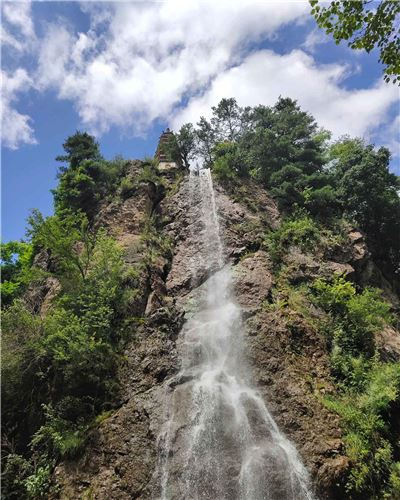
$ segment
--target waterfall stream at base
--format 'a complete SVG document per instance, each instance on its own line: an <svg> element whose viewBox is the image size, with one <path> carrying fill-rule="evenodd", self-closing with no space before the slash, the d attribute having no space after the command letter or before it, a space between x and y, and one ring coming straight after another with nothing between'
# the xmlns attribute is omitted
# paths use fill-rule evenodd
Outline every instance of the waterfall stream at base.
<svg viewBox="0 0 400 500"><path fill-rule="evenodd" d="M181 371L169 382L166 392L166 422L158 441L159 451L159 465L158 472L162 500L186 499L239 500L298 500L314 498L310 491L308 474L300 459L294 446L282 435L258 392L249 385L244 353L244 335L240 308L235 303L231 287L232 273L229 264L225 263L211 175L209 169L202 169L199 175L190 175L189 190L191 206L195 207L192 228L199 240L199 251L195 261L191 263L193 286L197 285L196 263L207 263L210 278L199 287L203 292L198 295L196 312L187 320L180 334Z"/></svg>

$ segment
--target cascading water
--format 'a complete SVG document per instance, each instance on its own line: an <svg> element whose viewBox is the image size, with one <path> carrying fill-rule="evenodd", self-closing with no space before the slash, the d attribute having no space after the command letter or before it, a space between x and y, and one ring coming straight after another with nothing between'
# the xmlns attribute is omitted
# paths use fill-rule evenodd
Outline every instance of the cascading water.
<svg viewBox="0 0 400 500"><path fill-rule="evenodd" d="M171 380L167 389L167 422L159 438L160 460L158 474L161 484L161 499L166 500L184 499L241 500L297 500L313 498L308 486L308 475L293 445L282 435L259 394L248 385L242 345L244 339L240 308L235 304L231 289L232 272L228 264L224 265L223 245L221 240L211 175L209 169L202 169L197 176L192 174L189 181L189 191L195 219L191 225L199 244L199 251L192 265L194 286L197 278L196 264L206 263L211 276L200 288L197 311L186 323L180 335L182 366L178 375Z"/></svg>

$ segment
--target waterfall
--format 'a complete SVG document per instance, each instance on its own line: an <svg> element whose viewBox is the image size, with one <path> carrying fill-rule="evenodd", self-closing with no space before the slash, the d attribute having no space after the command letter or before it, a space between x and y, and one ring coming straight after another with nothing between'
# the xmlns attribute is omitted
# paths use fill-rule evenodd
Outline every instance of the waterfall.
<svg viewBox="0 0 400 500"><path fill-rule="evenodd" d="M179 374L171 380L166 390L167 420L159 439L160 460L158 472L162 500L186 499L243 500L291 500L312 499L307 471L301 462L295 448L279 430L260 395L249 383L243 354L244 331L241 319L241 311L234 299L231 286L232 274L229 264L225 262L211 175L209 169L202 169L198 175L190 175L189 192L193 209L192 229L199 240L199 251L192 263L194 286L197 279L196 265L207 263L210 276L199 289L197 310L187 321L182 330L179 341L182 365Z"/></svg>

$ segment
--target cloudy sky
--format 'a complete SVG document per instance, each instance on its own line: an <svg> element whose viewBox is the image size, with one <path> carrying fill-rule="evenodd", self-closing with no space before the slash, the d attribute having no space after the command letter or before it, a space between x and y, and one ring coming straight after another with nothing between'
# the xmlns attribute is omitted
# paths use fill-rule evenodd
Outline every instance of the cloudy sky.
<svg viewBox="0 0 400 500"><path fill-rule="evenodd" d="M5 240L23 238L26 217L30 208L37 207L47 215L52 212L52 198L49 190L56 185L57 165L53 158L61 153L63 141L77 129L89 131L98 137L104 157L110 158L122 153L127 159L153 155L160 131L168 125L175 129L187 121L195 122L223 97L235 97L240 105L273 104L280 95L295 98L303 108L313 114L321 126L333 132L334 138L345 134L364 137L375 144L389 146L394 154L392 169L399 173L398 158L399 100L398 88L384 83L378 55L355 52L342 45L337 46L319 30L311 16L308 2L300 0L285 1L253 0L167 0L131 2L3 2L1 6L2 68L2 125L3 233Z"/></svg>

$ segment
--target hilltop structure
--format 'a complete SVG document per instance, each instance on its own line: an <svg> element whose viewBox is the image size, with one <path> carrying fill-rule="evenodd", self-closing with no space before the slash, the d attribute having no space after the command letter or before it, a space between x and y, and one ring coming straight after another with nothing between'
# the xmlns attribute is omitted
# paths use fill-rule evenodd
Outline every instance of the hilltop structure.
<svg viewBox="0 0 400 500"><path fill-rule="evenodd" d="M171 151L169 145L174 138L173 133L168 127L160 136L155 156L159 162L159 170L168 170L172 168L177 168L178 166L176 162L172 157Z"/></svg>

